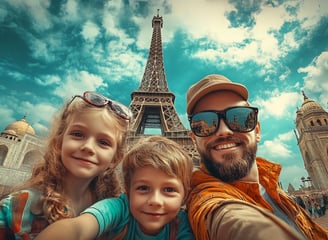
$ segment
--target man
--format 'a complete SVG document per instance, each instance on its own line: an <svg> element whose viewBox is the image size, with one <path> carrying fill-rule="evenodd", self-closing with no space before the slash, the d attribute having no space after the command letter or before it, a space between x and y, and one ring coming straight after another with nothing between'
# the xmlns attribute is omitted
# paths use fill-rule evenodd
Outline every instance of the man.
<svg viewBox="0 0 328 240"><path fill-rule="evenodd" d="M193 173L192 182L192 189L187 206L190 222L197 239L205 240L243 239L284 239L328 239L328 233L314 222L300 206L279 187L278 180L281 166L275 163L270 162L263 158L256 157L257 145L260 140L260 125L257 120L258 111L257 107L252 107L248 101L248 91L246 87L240 84L232 82L223 76L214 74L207 76L189 88L187 95L187 112L191 128L191 136L201 157L200 168Z"/></svg>

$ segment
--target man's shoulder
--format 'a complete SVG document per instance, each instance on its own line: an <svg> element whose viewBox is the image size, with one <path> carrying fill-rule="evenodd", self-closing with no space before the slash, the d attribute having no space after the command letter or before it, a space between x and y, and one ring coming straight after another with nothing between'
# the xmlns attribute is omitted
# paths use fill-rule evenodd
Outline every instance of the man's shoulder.
<svg viewBox="0 0 328 240"><path fill-rule="evenodd" d="M199 190L203 190L211 188L225 188L231 186L230 184L226 183L219 179L213 176L207 172L200 169L198 169L194 171L192 175L192 192L198 192Z"/></svg>

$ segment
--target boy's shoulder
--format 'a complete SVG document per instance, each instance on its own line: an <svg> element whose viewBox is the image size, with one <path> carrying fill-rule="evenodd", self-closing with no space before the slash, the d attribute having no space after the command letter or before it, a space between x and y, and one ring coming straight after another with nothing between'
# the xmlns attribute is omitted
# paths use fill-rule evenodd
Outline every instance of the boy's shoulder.
<svg viewBox="0 0 328 240"><path fill-rule="evenodd" d="M175 219L170 223L170 233L171 237L172 235L175 236L171 239L194 239L194 236L191 228L189 223L187 210L185 208L181 208Z"/></svg>
<svg viewBox="0 0 328 240"><path fill-rule="evenodd" d="M181 223L187 223L189 224L188 214L186 209L185 208L181 208L179 212L176 217L176 220Z"/></svg>

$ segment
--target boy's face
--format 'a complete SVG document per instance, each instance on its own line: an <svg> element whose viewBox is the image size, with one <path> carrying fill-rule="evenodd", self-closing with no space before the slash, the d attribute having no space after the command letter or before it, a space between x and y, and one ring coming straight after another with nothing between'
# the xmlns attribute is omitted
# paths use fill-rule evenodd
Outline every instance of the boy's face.
<svg viewBox="0 0 328 240"><path fill-rule="evenodd" d="M162 230L163 226L173 220L179 212L185 195L184 189L180 179L167 175L165 172L150 166L148 167L144 167L139 169L132 175L130 188L127 191L130 202L130 210L132 214L138 222L141 230L148 235L157 235Z"/></svg>

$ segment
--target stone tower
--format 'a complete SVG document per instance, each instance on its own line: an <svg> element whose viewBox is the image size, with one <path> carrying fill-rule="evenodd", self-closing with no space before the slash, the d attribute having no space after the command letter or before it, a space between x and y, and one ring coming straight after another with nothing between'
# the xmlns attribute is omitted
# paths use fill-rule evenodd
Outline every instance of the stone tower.
<svg viewBox="0 0 328 240"><path fill-rule="evenodd" d="M304 101L300 109L297 110L296 123L297 132L295 132L304 163L306 169L312 182L313 187L318 190L328 190L328 117L328 113L324 110L320 104L308 98L303 91Z"/></svg>
<svg viewBox="0 0 328 240"><path fill-rule="evenodd" d="M142 136L147 135L161 135L173 140L182 145L185 150L193 157L197 156L197 152L191 139L189 136L189 130L184 127L175 109L174 105L175 95L169 91L164 69L162 49L161 30L163 26L163 18L157 14L157 16L153 16L152 23L153 30L148 58L144 73L139 88L131 93L131 99L130 108L133 113L134 119L130 128L128 140L129 144L132 144Z"/></svg>

